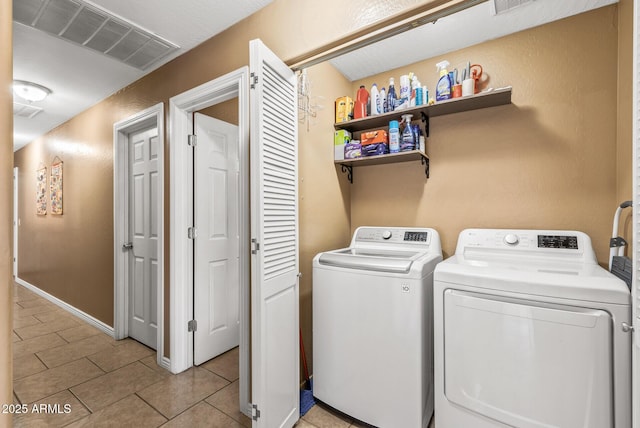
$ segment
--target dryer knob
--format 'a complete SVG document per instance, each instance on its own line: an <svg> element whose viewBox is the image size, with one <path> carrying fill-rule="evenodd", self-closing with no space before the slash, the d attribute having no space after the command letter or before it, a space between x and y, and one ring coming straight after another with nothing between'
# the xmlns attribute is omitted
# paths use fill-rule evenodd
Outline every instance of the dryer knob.
<svg viewBox="0 0 640 428"><path fill-rule="evenodd" d="M504 238L504 242L509 245L517 245L519 241L519 237L517 235L513 234L507 234Z"/></svg>
<svg viewBox="0 0 640 428"><path fill-rule="evenodd" d="M382 234L382 238L386 240L390 239L392 235L392 232L388 230L384 230Z"/></svg>

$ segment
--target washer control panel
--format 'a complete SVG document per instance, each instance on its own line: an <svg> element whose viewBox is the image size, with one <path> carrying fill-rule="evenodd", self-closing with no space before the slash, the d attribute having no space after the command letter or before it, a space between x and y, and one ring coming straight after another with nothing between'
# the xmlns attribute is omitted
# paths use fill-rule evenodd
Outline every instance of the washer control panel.
<svg viewBox="0 0 640 428"><path fill-rule="evenodd" d="M354 237L354 241L364 242L381 243L425 244L429 244L431 240L431 234L429 230L424 228L387 228L365 227L360 227L357 231Z"/></svg>

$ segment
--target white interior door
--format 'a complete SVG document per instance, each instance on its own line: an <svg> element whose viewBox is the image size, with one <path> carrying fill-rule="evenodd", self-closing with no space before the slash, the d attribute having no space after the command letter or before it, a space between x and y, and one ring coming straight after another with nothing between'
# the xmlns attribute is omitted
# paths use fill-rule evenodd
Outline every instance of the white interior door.
<svg viewBox="0 0 640 428"><path fill-rule="evenodd" d="M251 209L252 263L251 289L252 341L252 381L253 427L291 427L299 418L299 308L298 274L299 270L298 242L297 117L296 79L294 73L258 39L250 43L250 71L253 79L250 94Z"/></svg>
<svg viewBox="0 0 640 428"><path fill-rule="evenodd" d="M195 244L194 318L198 322L194 337L194 364L198 365L239 345L240 260L240 199L239 176L240 172L238 127L196 112L194 125L197 138L195 150L195 222L197 233Z"/></svg>
<svg viewBox="0 0 640 428"><path fill-rule="evenodd" d="M128 332L129 336L154 349L157 347L157 304L158 282L157 274L158 252L158 213L156 209L158 194L163 184L158 182L158 155L159 151L158 128L154 128L129 134L129 193L129 245L129 269Z"/></svg>
<svg viewBox="0 0 640 428"><path fill-rule="evenodd" d="M18 199L18 167L14 167L13 174L13 274L14 278L18 278L18 234L19 222Z"/></svg>

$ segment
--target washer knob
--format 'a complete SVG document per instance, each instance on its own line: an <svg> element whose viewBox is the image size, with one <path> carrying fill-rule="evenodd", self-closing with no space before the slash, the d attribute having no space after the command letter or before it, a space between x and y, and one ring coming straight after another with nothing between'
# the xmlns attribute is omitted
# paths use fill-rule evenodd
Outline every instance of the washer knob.
<svg viewBox="0 0 640 428"><path fill-rule="evenodd" d="M390 239L392 235L392 232L388 230L384 230L382 234L382 238L386 240Z"/></svg>
<svg viewBox="0 0 640 428"><path fill-rule="evenodd" d="M507 234L504 238L504 242L509 245L517 245L519 242L519 238L517 235L513 234Z"/></svg>

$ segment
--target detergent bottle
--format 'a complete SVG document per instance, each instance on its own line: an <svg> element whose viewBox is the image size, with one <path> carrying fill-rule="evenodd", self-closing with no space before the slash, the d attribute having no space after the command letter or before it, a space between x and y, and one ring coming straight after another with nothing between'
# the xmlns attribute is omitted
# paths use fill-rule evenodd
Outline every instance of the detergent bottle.
<svg viewBox="0 0 640 428"><path fill-rule="evenodd" d="M356 101L354 107L354 119L358 119L363 118L367 116L367 109L369 102L369 94L364 85L361 85L356 95Z"/></svg>
<svg viewBox="0 0 640 428"><path fill-rule="evenodd" d="M399 96L397 101L395 110L404 109L409 107L410 97L411 92L410 79L409 75L402 75L400 78L400 89Z"/></svg>
<svg viewBox="0 0 640 428"><path fill-rule="evenodd" d="M440 62L436 65L439 71L439 79L436 88L436 101L440 101L450 99L452 96L451 87L452 89L452 83L449 75L447 69L449 62L445 60L445 61Z"/></svg>
<svg viewBox="0 0 640 428"><path fill-rule="evenodd" d="M370 93L370 114L371 116L376 115L381 113L380 108L380 94L377 87L376 83L373 83Z"/></svg>

